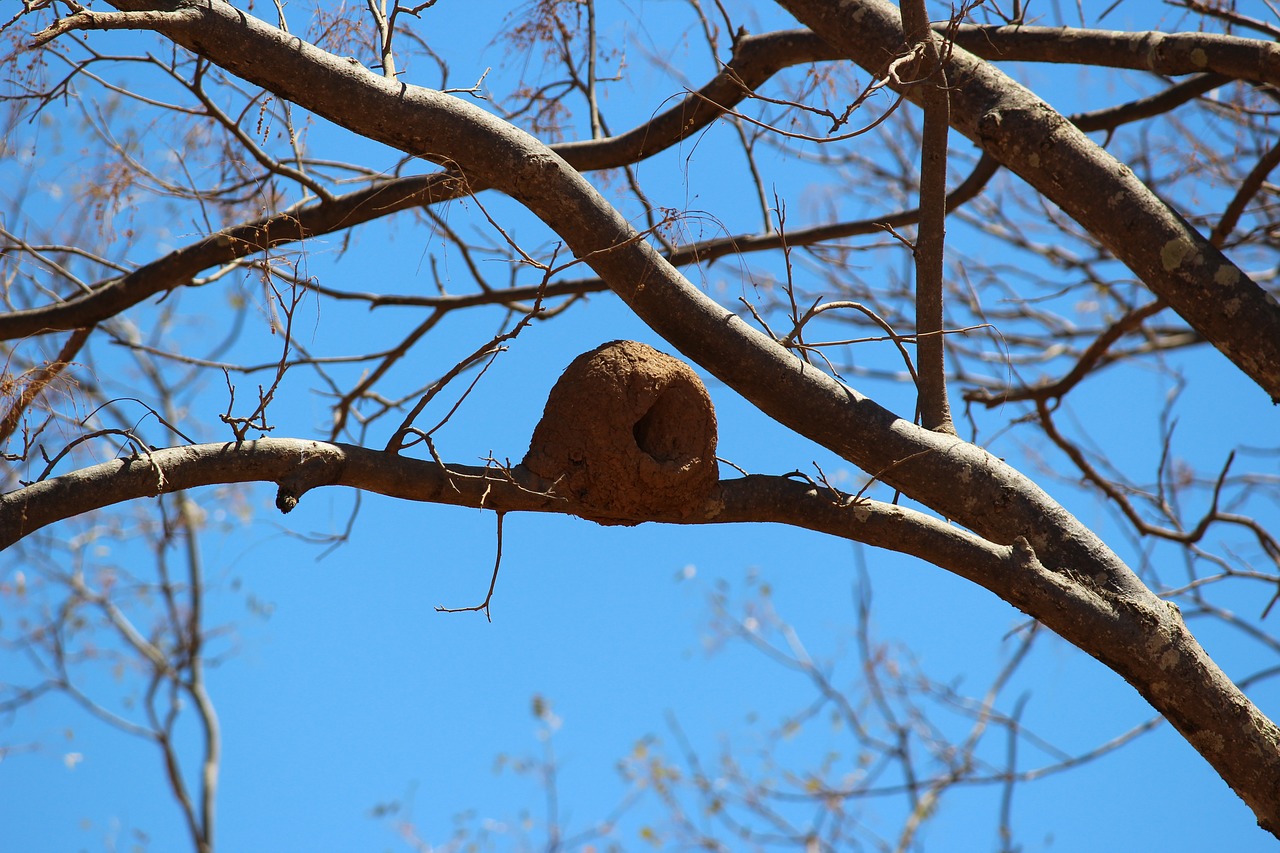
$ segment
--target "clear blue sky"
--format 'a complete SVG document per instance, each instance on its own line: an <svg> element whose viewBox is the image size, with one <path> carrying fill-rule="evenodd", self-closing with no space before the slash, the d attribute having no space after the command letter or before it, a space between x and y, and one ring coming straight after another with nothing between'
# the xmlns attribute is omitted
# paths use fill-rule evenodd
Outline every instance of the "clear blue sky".
<svg viewBox="0 0 1280 853"><path fill-rule="evenodd" d="M778 726L814 699L809 683L738 641L716 644L711 594L727 583L731 611L740 613L766 582L774 606L839 687L857 689L855 598L860 583L874 590L871 636L937 681L978 696L1011 652L1026 617L988 594L928 565L814 534L774 526L605 528L567 517L509 515L493 615L436 613L434 607L470 605L482 599L493 565L494 515L364 496L351 540L331 553L298 537L342 531L355 498L348 490L313 491L288 518L274 512L272 489L250 491L251 519L243 521L216 489L193 495L212 523L201 545L211 592L207 623L231 626L215 645L228 655L208 676L225 739L219 802L218 848L229 853L269 849L286 853L410 849L396 825L410 822L428 850L448 850L458 814L492 836L493 850L541 849L547 804L537 779L511 770L517 759L545 756L548 719L532 715L534 696L551 703L560 819L569 833L596 825L627 794L615 767L645 741L683 767L677 729L710 768L726 750L750 767L768 747L799 771L848 746L845 734L817 718L787 742L778 741ZM17 748L0 759L0 853L88 850L180 850L187 844L154 747L95 722L62 697L0 719L0 742ZM1026 850L1262 850L1267 842L1247 809L1177 735L1163 725L1113 756L1018 789L1014 821ZM671 350L606 294L558 319L526 329L436 440L444 459L470 464L490 454L519 460L555 376L576 355L609 339L632 338ZM1121 734L1153 714L1114 674L1059 640L1043 637L999 702L1008 711L1024 696L1026 724L1065 751L1082 751ZM1234 443L1275 446L1275 416L1255 387L1213 351L1183 356L1199 382L1185 390L1175 449L1195 464L1214 467ZM336 288L371 291L387 280L403 291L428 288L428 256L441 242L407 220L361 231L348 258L334 262L336 239L314 241L306 272ZM641 167L642 181L661 206L708 211L733 230L753 229L751 205L734 198L740 164L727 154L721 130ZM725 387L707 380L720 420L720 455L753 472L823 471L844 486L859 482L848 465L771 423ZM1159 450L1157 412L1167 388L1158 376L1101 376L1077 394L1076 407L1117 412L1125 427L1103 437L1107 453L1138 471ZM646 1L633 9L644 26L623 25L606 11L609 36L629 49L635 82L610 89L604 109L617 129L658 109L641 52L671 45L660 24L675 6ZM998 794L979 789L950 795L923 835L923 850L994 850ZM418 321L388 308L336 326L309 304L303 340L317 353L357 352ZM509 85L501 48L486 41L494 23L469 6L438 11L471 25L449 30L456 86L468 85L490 65L492 86ZM396 371L402 388L435 376L496 328L499 317L451 317L411 364ZM272 412L279 436L322 435L329 402L298 386ZM1261 657L1240 634L1206 624L1202 640L1230 674L1253 671ZM651 797L629 811L612 838L624 849L642 849L641 828L661 823L663 812ZM213 441L226 390L212 383L188 392ZM383 168L394 158L322 126L316 139ZM1064 110L1108 105L1129 96L1127 90L1087 97L1072 86L1046 92ZM737 264L720 264L704 280L726 302L748 292ZM1036 476L1042 451L1012 434L990 446ZM180 295L184 309L219 318L227 310L227 294L216 287ZM108 543L93 559L149 572L146 551ZM1114 534L1109 515L1075 493L1049 486L1086 521ZM280 346L257 317L240 359L271 358ZM112 696L131 686L129 674L95 671L85 689ZM21 656L0 648L0 681L16 682L29 673ZM873 396L908 416L911 398L905 388L878 385ZM866 823L893 832L898 804L872 804ZM152 219L150 239L180 245L186 227ZM701 83L710 66L692 34L690 81ZM1252 694L1265 710L1280 714L1280 689L1265 685ZM483 222L466 202L447 214L456 229ZM452 286L465 287L466 273L455 257L441 268ZM1252 615L1266 603L1256 588L1233 604ZM0 602L6 637L21 615L8 597ZM33 567L0 556L0 582ZM59 200L43 184L33 198L52 214ZM1024 744L1025 768L1047 760ZM125 362L100 351L100 372ZM796 188L788 203L801 218L803 191ZM1155 3L1122 6L1136 20ZM984 754L998 761L1004 742L994 739ZM143 326L157 307L141 306L134 315ZM0 179L25 166L0 162ZM510 208L488 197L484 204L505 215ZM1111 535L1127 559L1134 549Z"/></svg>

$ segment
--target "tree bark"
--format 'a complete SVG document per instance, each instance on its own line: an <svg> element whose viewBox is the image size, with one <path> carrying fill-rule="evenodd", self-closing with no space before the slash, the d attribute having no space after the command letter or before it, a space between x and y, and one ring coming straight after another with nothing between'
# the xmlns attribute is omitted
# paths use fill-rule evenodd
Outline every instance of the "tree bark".
<svg viewBox="0 0 1280 853"><path fill-rule="evenodd" d="M1023 537L1003 547L928 515L889 503L837 494L783 477L755 475L719 483L700 514L633 519L684 524L776 522L915 556L979 584L1035 618L1124 677L1201 752L1259 816L1259 825L1275 834L1274 808L1280 773L1276 744L1280 742L1280 730L1237 689L1191 636L1174 605L1153 598L1111 595L1044 566ZM287 512L310 490L326 486L352 487L401 499L494 510L590 514L592 510L552 491L552 485L520 466L510 469L443 464L350 445L299 439L264 439L256 441L174 447L114 460L37 483L0 496L0 550L45 526L120 502L224 483L276 482L278 507Z"/></svg>
<svg viewBox="0 0 1280 853"><path fill-rule="evenodd" d="M188 284L201 272L273 248L348 229L391 214L456 199L483 188L463 185L447 172L398 178L339 196L296 206L256 221L231 226L122 275L96 284L89 293L75 293L50 304L0 314L0 339L12 340L51 332L87 328L154 296ZM807 31L793 30L741 37L734 45L734 56L712 80L674 106L629 131L609 138L558 143L549 147L580 171L593 171L630 165L696 135L781 69L803 63L838 58L833 48ZM731 239L696 256L715 259L737 248ZM512 299L534 298L533 292ZM695 256L691 254L681 262L690 263Z"/></svg>
<svg viewBox="0 0 1280 853"><path fill-rule="evenodd" d="M947 160L949 144L949 93L936 36L931 29L924 0L902 0L900 5L907 32L907 44L920 55L910 68L923 114L922 124L919 205L921 216L913 251L916 271L916 338L919 423L931 430L954 433L946 383L944 325L944 274Z"/></svg>
<svg viewBox="0 0 1280 853"><path fill-rule="evenodd" d="M440 93L388 80L303 42L219 1L209 0L149 19L148 25L225 69L369 138L454 169L470 187L495 187L521 202L555 230L652 329L771 416L979 535L957 532L951 543L971 548L970 558L923 557L988 586L1124 676L1171 721L1254 810L1265 830L1280 834L1280 730L1262 715L1201 650L1171 608L1152 594L1107 546L1027 478L976 446L917 427L803 362L692 287L563 158L528 135L469 104ZM1280 311L1266 306L1261 289L1199 247L1203 241L1127 172L1041 102L980 61L956 49L947 72L952 84L953 126L978 140L1027 179L1063 197L1061 204L1105 241L1130 242L1113 250L1140 273L1153 263L1151 284L1210 338L1274 395L1280 395L1280 335L1263 336ZM878 67L904 46L895 11L876 0L782 0L849 56ZM292 465L314 464L321 474L281 474L283 503L328 477L330 447L317 444ZM73 502L72 485L49 480L7 497L2 529L30 518L35 494L59 488ZM102 473L139 478L156 491L169 487L168 472L157 452ZM1205 288L1206 270L1216 294L1227 293L1242 322L1221 324L1203 314L1223 300L1185 292ZM1116 204L1079 203L1071 184L1112 188ZM422 470L404 459L398 468L380 474L396 484ZM791 523L811 527L823 512L811 506ZM532 504L553 499L527 489L511 499ZM143 0L114 0L118 9L146 11ZM860 504L851 503L845 511L856 520ZM733 520L711 511L707 521Z"/></svg>
<svg viewBox="0 0 1280 853"><path fill-rule="evenodd" d="M1280 302L1252 280L1179 215L1153 194L1133 173L1042 100L990 64L955 45L948 52L946 74L951 87L951 126L969 138L1074 218L1200 333L1266 392L1274 403L1280 403ZM886 0L778 0L779 4L850 59L878 75L905 45L899 12ZM1249 53L1255 62L1216 63L1212 70L1206 54L1201 66L1185 69L1184 73L1209 70L1261 71L1271 76L1280 60L1280 47ZM903 93L918 101L919 91L909 87ZM1245 40L1233 39L1219 54ZM1150 39L1155 46L1174 41Z"/></svg>

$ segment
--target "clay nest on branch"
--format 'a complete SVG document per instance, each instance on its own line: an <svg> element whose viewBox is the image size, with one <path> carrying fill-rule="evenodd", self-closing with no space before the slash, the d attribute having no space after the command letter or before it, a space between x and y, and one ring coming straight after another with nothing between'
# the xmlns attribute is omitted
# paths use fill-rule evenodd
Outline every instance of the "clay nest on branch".
<svg viewBox="0 0 1280 853"><path fill-rule="evenodd" d="M534 432L524 465L536 475L553 482L556 492L572 496L586 508L581 516L602 524L636 524L652 516L688 518L706 511L706 503L719 479L716 458L716 418L709 394L689 365L636 341L613 341L579 356L567 367L551 391L542 418Z"/></svg>

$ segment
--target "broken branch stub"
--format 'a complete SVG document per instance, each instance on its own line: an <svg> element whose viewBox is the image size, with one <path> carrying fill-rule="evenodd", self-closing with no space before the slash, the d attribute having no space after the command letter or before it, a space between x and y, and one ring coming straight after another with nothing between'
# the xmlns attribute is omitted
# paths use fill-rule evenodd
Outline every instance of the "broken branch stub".
<svg viewBox="0 0 1280 853"><path fill-rule="evenodd" d="M702 382L688 365L639 342L614 340L580 356L567 367L551 391L542 418L535 429L524 464L531 472L554 483L555 491L571 495L587 509L580 515L602 524L636 524L653 517L689 518L703 511L718 480L716 457L716 420L711 400Z"/></svg>

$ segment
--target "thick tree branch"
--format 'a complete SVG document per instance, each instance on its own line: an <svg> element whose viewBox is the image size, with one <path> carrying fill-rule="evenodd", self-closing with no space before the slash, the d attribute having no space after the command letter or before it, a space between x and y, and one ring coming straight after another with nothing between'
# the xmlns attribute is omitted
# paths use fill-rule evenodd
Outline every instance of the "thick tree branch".
<svg viewBox="0 0 1280 853"><path fill-rule="evenodd" d="M916 427L794 357L691 285L602 198L573 167L535 139L466 102L378 77L217 1L198 5L200 21L161 26L159 31L223 68L369 138L460 171L470 185L500 188L548 224L656 332L784 425L820 443L999 546L1010 546L1003 581L1010 599L1125 676L1187 737L1254 809L1266 829L1280 833L1280 734L1207 658L1170 612L1092 532L1016 471L973 444ZM1091 201L1074 214L1094 230L1117 240L1115 213L1090 211L1101 186L1116 186L1131 205L1151 195L1117 164L1078 144L1082 135L1039 101L987 66L956 50L951 59L953 123L1033 179L1052 186L1056 173L1088 189ZM813 10L813 25L852 57L865 52L874 65L892 57L903 43L895 11L874 0L851 3L785 0L787 7ZM1154 243L1172 264L1152 286L1183 297L1179 287L1204 284L1192 258L1166 246L1198 251L1193 232L1177 219L1177 237ZM316 442L304 459L314 467L292 479L296 492L332 480L329 456ZM128 466L154 490L164 488L166 469L139 458ZM1254 307L1217 265L1209 275L1246 309ZM1238 362L1267 356L1266 341L1247 341ZM1167 234L1163 215L1155 229L1119 228L1129 238ZM839 26L860 22L856 47ZM115 0L121 9L146 10L143 0ZM1034 135L1005 138L1001 131L1014 127ZM383 477L407 477L407 461ZM551 500L535 490L520 500ZM1276 388L1280 392L1280 361L1276 358ZM1194 325L1202 319L1183 304ZM1269 344L1280 351L1280 334Z"/></svg>
<svg viewBox="0 0 1280 853"><path fill-rule="evenodd" d="M255 482L277 482L281 507L289 510L310 490L325 486L347 486L400 499L506 512L547 512L581 515L593 512L570 496L555 494L553 485L519 465L509 469L437 463L347 444L299 439L270 438L253 441L204 444L160 449L95 465L0 495L0 550L50 524L126 501L212 485ZM952 564L962 561L999 559L1005 550L922 512L826 490L788 478L753 475L721 483L701 514L692 520L678 516L629 519L634 522L727 523L781 521Z"/></svg>
<svg viewBox="0 0 1280 853"><path fill-rule="evenodd" d="M190 283L201 271L232 262L276 247L347 229L398 212L460 198L486 188L472 177L470 183L459 181L456 174L447 172L399 178L324 201L301 204L257 221L229 227L123 275L97 284L91 293L75 295L59 303L0 314L0 339L8 340L89 326L107 319L152 296ZM835 58L834 50L808 32L793 30L741 38L735 45L733 57L715 78L671 108L626 133L602 139L571 142L550 146L581 172L621 167L650 157L698 133L782 69L799 64ZM136 27L145 22L185 19L157 17L148 13L128 19ZM97 13L92 21L113 17Z"/></svg>
<svg viewBox="0 0 1280 853"><path fill-rule="evenodd" d="M945 70L951 85L952 126L978 144L1080 223L1188 322L1262 388L1274 402L1280 403L1280 303L1252 280L1179 215L1156 196L1131 171L1034 94L991 65L956 46L949 55ZM904 39L898 11L886 0L778 0L781 5L859 64L878 74L895 55ZM1267 70L1280 55L1280 46L1253 49L1250 73ZM921 91L908 86L903 93L917 102ZM1184 70L1188 73L1211 69L1207 62Z"/></svg>
<svg viewBox="0 0 1280 853"><path fill-rule="evenodd" d="M952 89L952 125L982 146L1081 223L1273 397L1280 403L1280 306L1120 164L1037 97L988 64L957 48L950 55L946 70ZM1090 602L1087 588L1062 586L1063 596L1047 609L1032 609L1038 618L1121 673L1195 746L1254 812L1263 828L1280 836L1280 730L1239 694L1172 614L1151 603L1151 597L1128 596ZM895 9L883 0L779 0L780 4L859 63L872 70L885 66L903 41L902 26ZM1115 627L1089 626L1106 637L1104 651L1068 629L1074 611L1094 619L1113 613ZM1055 584L1059 580L1032 573L1034 577ZM1025 599L1009 598L1022 607Z"/></svg>
<svg viewBox="0 0 1280 853"><path fill-rule="evenodd" d="M1280 45L1271 42L1203 32L1165 33L1154 31L1131 32L1060 27L962 25L954 30L954 43L981 57L995 61L1021 61L1063 63L1143 70L1169 76L1209 72L1240 80L1280 84Z"/></svg>
<svg viewBox="0 0 1280 853"><path fill-rule="evenodd" d="M981 585L1026 612L1122 675L1176 726L1236 787L1261 816L1263 828L1276 832L1263 811L1280 788L1279 729L1249 702L1195 642L1174 606L1151 597L1103 596L1088 578L1091 563L1067 567L1067 572L1047 569L1024 538L1008 546L997 545L930 516L894 504L857 498L783 477L754 475L720 483L698 515L633 519L686 524L775 522L792 525L918 557ZM493 510L590 514L590 509L552 492L552 485L519 466L509 469L443 464L355 446L297 439L265 440L168 448L92 466L0 496L0 550L51 523L128 500L225 483L276 482L281 509L291 509L306 491L325 486L347 486L402 499ZM1223 740L1224 731L1238 736Z"/></svg>
<svg viewBox="0 0 1280 853"><path fill-rule="evenodd" d="M221 3L202 4L203 21L163 29L167 36L245 79L368 137L459 170L471 184L498 188L522 203L559 233L578 258L584 259L642 319L676 347L784 425L833 450L886 483L996 542L1007 544L1024 535L1047 566L1094 564L1100 584L1139 599L1151 595L1126 566L1089 531L1029 480L976 446L916 427L791 355L686 280L572 167L536 139L467 102L434 91L391 82ZM117 0L123 8L146 8L143 0ZM950 487L953 482L966 482L965 491Z"/></svg>
<svg viewBox="0 0 1280 853"><path fill-rule="evenodd" d="M256 221L232 226L118 277L96 283L91 293L72 296L61 302L0 314L0 339L8 340L83 327L105 320L153 296L187 284L203 271L275 248L347 229L393 214L458 198L477 188L461 184L454 173L444 172L398 178L321 202L304 203ZM563 143L551 146L576 168L586 171L616 167L647 158L702 130L783 67L837 58L838 52L809 30L792 30L739 38L732 58L717 77L676 106L626 133L603 139ZM1218 75L1201 75L1148 98L1071 119L1084 130L1106 129L1164 112L1229 80ZM707 262L726 255L779 248L778 234L731 236L682 247L668 258L675 265ZM878 232L883 224L900 227L918 222L918 209L848 223L830 224L789 232L787 241L793 246ZM419 304L449 308L533 298L516 292L416 298L378 297L374 304ZM996 161L985 154L972 176L947 199L948 212L974 196L995 170ZM549 286L548 297L607 289L597 281ZM966 43L982 55L999 56L983 39L974 40L971 27Z"/></svg>
<svg viewBox="0 0 1280 853"><path fill-rule="evenodd" d="M201 444L158 449L84 468L0 495L0 551L48 525L131 500L155 497L207 486L257 482L277 483L277 505L284 513L292 510L307 492L326 486L343 486L406 500L505 512L543 512L589 516L596 513L569 494L557 494L552 483L536 476L521 464L511 468L468 466L418 459L354 445L303 439L269 438L254 441ZM753 475L720 482L700 513L632 518L628 521L690 524L775 522L800 527L915 556L956 573L1007 598L1020 582L1010 575L1012 551L924 513L890 503L861 498L786 477Z"/></svg>

